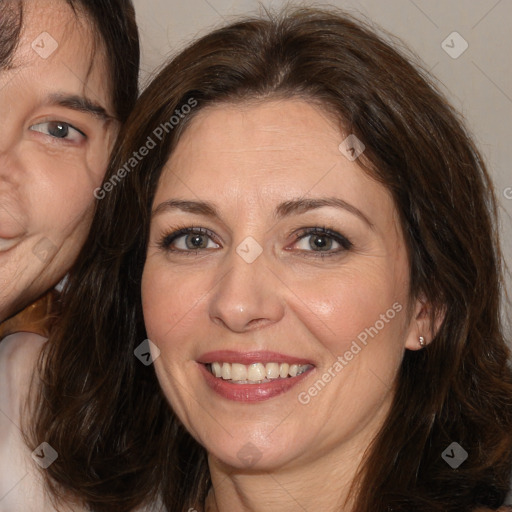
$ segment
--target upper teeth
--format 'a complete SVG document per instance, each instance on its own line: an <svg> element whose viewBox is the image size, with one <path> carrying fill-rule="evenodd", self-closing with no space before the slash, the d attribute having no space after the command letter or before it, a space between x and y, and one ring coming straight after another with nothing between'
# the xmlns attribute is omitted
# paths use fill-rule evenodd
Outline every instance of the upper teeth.
<svg viewBox="0 0 512 512"><path fill-rule="evenodd" d="M239 382L256 382L267 381L271 379L294 377L306 371L310 365L301 365L284 363L270 362L265 364L259 363L255 363L248 365L237 363L225 363L215 362L209 365L210 372L217 377L226 380L231 380Z"/></svg>

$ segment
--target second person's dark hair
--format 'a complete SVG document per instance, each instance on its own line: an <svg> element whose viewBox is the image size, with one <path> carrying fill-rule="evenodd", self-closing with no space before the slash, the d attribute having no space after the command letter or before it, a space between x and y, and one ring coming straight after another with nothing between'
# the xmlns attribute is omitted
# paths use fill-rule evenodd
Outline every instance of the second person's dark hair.
<svg viewBox="0 0 512 512"><path fill-rule="evenodd" d="M99 45L103 47L106 56L109 84L111 89L112 101L116 117L119 121L124 122L133 108L138 95L138 77L140 62L140 53L139 40L134 8L131 0L62 0L69 4L77 16L83 13L91 22L92 33L96 38ZM23 24L23 10L24 4L22 0L13 2L0 0L0 70L7 68L11 65L13 56L18 44Z"/></svg>
<svg viewBox="0 0 512 512"><path fill-rule="evenodd" d="M106 54L111 84L114 109L118 119L123 123L132 110L138 95L138 77L140 62L140 55L139 40L134 8L131 0L66 0L74 10L81 9L92 21L103 42Z"/></svg>

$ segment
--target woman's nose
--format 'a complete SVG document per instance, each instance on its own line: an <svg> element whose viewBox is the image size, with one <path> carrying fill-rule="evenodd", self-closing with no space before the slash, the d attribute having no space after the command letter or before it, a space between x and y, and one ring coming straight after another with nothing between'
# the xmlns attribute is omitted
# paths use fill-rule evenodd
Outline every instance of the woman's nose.
<svg viewBox="0 0 512 512"><path fill-rule="evenodd" d="M263 254L253 260L244 256L243 252L235 253L230 257L225 277L221 281L215 291L210 297L209 311L212 321L227 328L232 331L241 333L270 325L279 321L284 316L284 295L280 292L283 285L266 265L266 260Z"/></svg>

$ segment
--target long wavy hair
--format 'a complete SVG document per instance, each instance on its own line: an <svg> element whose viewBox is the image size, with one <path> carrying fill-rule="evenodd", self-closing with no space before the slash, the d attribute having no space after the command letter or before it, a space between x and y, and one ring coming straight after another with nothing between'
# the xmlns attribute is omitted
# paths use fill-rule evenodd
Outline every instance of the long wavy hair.
<svg viewBox="0 0 512 512"><path fill-rule="evenodd" d="M507 361L510 355L500 318L503 267L497 232L497 209L491 181L480 155L459 118L426 75L368 25L335 10L299 9L236 22L198 39L166 65L142 95L117 143L88 239L64 293L64 315L40 359L41 382L34 386L34 424L28 435L33 447L46 440L59 452L59 457L45 472L47 483L54 497L74 496L98 512L127 511L159 499L170 512L185 512L191 507L202 509L210 483L206 452L185 430L165 400L152 367L145 367L134 355L134 349L146 338L139 291L146 253L152 203L162 169L183 133L199 111L207 106L270 98L300 98L318 105L337 118L344 131L355 134L367 147L360 167L390 191L400 216L410 258L410 298L423 297L432 307L432 316L445 318L427 349L406 352L397 377L396 393L388 417L368 449L353 486L357 498L354 511L456 512L501 506L507 493L512 465L512 373ZM459 443L470 455L456 471L440 455L453 441ZM136 163L130 160L151 138L156 145Z"/></svg>

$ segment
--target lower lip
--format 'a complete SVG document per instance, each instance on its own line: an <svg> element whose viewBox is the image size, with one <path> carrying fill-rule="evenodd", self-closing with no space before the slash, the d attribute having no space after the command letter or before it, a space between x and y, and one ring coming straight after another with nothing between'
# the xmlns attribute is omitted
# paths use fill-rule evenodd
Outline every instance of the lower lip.
<svg viewBox="0 0 512 512"><path fill-rule="evenodd" d="M242 402L258 402L266 400L282 394L288 391L303 380L309 375L313 368L310 369L295 377L290 377L282 379L276 379L270 382L258 384L235 384L220 378L213 376L208 370L204 364L198 363L207 383L212 390L223 397L233 401Z"/></svg>

